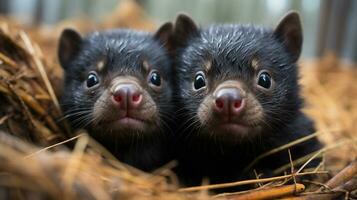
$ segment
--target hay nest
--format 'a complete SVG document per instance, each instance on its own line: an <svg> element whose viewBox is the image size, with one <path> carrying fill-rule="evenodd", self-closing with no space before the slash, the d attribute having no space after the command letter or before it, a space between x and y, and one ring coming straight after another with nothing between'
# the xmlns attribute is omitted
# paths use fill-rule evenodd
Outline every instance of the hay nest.
<svg viewBox="0 0 357 200"><path fill-rule="evenodd" d="M302 62L302 76L303 94L306 100L306 113L315 119L319 131L310 137L319 137L325 144L324 148L301 160L294 161L280 170L286 170L296 163L305 164L315 157L325 153L325 161L312 172L303 172L299 169L293 170L291 174L262 179L256 179L216 185L206 185L188 188L179 188L175 177L170 170L172 162L151 174L143 172L121 163L83 131L71 133L66 122L60 119L62 115L57 97L61 92L61 84L62 72L56 60L56 42L61 29L74 21L64 22L51 29L36 27L26 28L7 18L0 18L0 25L0 199L149 199L272 199L277 198L310 199L329 199L343 196L354 197L357 186L357 180L353 176L357 173L356 152L357 108L357 85L353 83L357 73L357 66L344 66L332 54L320 60ZM82 32L111 27L132 27L153 30L154 24L133 1L124 1L102 24L75 22L77 28ZM208 195L208 189L236 186L256 183L257 188L253 190L229 194ZM288 181L307 174L315 174L322 179L288 185ZM301 141L297 141L266 153L266 155L285 149ZM327 181L322 178L328 176Z"/></svg>

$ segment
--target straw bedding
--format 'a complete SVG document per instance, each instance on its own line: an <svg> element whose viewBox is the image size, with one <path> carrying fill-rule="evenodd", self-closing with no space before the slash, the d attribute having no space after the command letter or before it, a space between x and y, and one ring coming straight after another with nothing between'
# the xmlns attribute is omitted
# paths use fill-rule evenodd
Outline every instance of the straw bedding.
<svg viewBox="0 0 357 200"><path fill-rule="evenodd" d="M83 131L71 133L67 124L61 117L62 113L57 98L61 92L61 84L62 72L56 60L56 44L58 36L63 27L74 26L82 32L113 27L128 27L149 30L155 29L154 23L146 18L141 8L131 1L125 1L100 24L91 23L78 20L68 20L51 29L40 27L23 27L11 19L3 17L0 20L0 199L154 199L270 199L279 198L302 199L328 199L340 197L356 197L357 181L354 176L357 172L357 165L354 161L357 155L356 143L357 117L357 86L354 82L357 75L357 66L343 64L332 53L319 60L301 62L301 82L306 103L305 112L313 118L319 131L315 134L325 145L324 149L304 159L292 162L307 163L312 156L324 155L324 162L312 172L318 178L314 181L302 182L287 186L287 181L304 174L294 172L290 175L265 179L250 180L220 185L206 185L194 188L178 188L176 178L170 169L175 163L170 163L151 174L145 173L119 162L101 146L93 140ZM232 194L222 194L210 196L207 189L244 184L255 184L258 189ZM291 165L276 170L290 171Z"/></svg>

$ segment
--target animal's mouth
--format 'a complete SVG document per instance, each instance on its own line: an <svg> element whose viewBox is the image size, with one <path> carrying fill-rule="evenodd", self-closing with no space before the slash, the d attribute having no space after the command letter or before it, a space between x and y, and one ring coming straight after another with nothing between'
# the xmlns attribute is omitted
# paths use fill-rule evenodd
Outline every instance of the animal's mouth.
<svg viewBox="0 0 357 200"><path fill-rule="evenodd" d="M115 122L123 125L133 126L138 125L139 125L143 123L144 123L144 121L140 119L133 117L126 116L126 117L121 118Z"/></svg>
<svg viewBox="0 0 357 200"><path fill-rule="evenodd" d="M130 130L144 130L146 125L146 124L145 120L135 116L126 115L109 121L107 125L113 130L127 129Z"/></svg>
<svg viewBox="0 0 357 200"><path fill-rule="evenodd" d="M248 132L250 128L249 126L241 123L229 122L223 122L219 124L218 124L217 128L226 132L228 132L240 134Z"/></svg>
<svg viewBox="0 0 357 200"><path fill-rule="evenodd" d="M254 129L254 126L253 126L246 122L242 120L238 119L233 119L229 117L223 117L221 118L215 118L215 120L211 120L211 125L208 126L211 128L208 128L216 131L213 131L217 133L217 134L221 133L225 133L239 135L243 135L247 134Z"/></svg>

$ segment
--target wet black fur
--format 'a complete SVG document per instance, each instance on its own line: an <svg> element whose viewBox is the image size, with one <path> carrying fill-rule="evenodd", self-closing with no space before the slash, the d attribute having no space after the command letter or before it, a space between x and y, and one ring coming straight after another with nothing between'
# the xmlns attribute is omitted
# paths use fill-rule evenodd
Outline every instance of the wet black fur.
<svg viewBox="0 0 357 200"><path fill-rule="evenodd" d="M252 175L253 169L246 173L242 170L259 155L269 150L310 134L315 131L313 122L300 111L303 102L299 95L298 72L298 67L296 63L296 57L289 52L279 35L274 34L274 30L251 25L213 25L206 28L202 28L195 32L191 33L185 41L177 41L178 46L177 51L176 65L178 72L178 86L179 106L181 110L181 128L178 134L176 149L179 165L176 171L183 184L191 186L201 184L203 178L209 178L211 183L219 183L235 181L250 178L256 178ZM223 138L218 133L211 135L209 131L199 125L197 115L197 109L204 98L204 94L193 92L192 84L196 72L203 70L204 62L212 59L212 70L206 77L209 85L225 80L234 79L242 80L255 95L264 109L265 126L262 132L256 136L248 137L243 140L235 141L230 138ZM257 58L263 69L268 69L273 75L276 86L271 97L253 87L256 82L254 71L250 66L252 58ZM257 171L269 176L272 170L289 163L288 151L285 150L266 159L253 166ZM303 143L290 148L293 160L317 150L322 147L316 138ZM319 162L314 162L309 166L315 166Z"/></svg>
<svg viewBox="0 0 357 200"><path fill-rule="evenodd" d="M167 141L171 134L169 117L172 110L170 103L172 96L172 72L169 59L163 44L151 34L143 32L128 30L112 30L108 31L91 33L80 41L74 36L72 36L72 46L66 49L69 52L63 52L60 46L59 53L60 61L63 56L62 66L65 70L64 92L61 103L66 117L74 129L83 128L87 129L91 136L97 140L122 161L143 170L150 171L159 167L169 161L167 147ZM84 87L89 71L96 71L96 66L97 62L104 58L105 62L104 71L99 73L99 78L101 82L110 82L111 78L120 75L131 75L141 80L146 81L146 74L142 66L144 59L160 72L162 78L168 83L167 87L163 88L161 93L155 93L151 88L142 86L148 91L158 107L161 119L160 127L150 133L140 133L127 131L124 133L115 133L107 134L108 130L99 130L91 126L90 120L94 117L77 112L92 110L95 102L100 95L102 87L96 89L94 93L90 94L86 93ZM71 40L70 36L67 40ZM64 45L68 41L64 41Z"/></svg>

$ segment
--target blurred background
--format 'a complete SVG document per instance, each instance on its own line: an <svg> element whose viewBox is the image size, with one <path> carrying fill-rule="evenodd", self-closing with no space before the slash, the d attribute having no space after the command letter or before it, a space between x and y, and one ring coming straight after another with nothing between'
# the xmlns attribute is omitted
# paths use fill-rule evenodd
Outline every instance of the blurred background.
<svg viewBox="0 0 357 200"><path fill-rule="evenodd" d="M262 24L268 26L274 26L287 11L293 9L299 11L302 17L304 30L304 47L302 55L306 59L319 57L327 53L332 52L339 57L345 62L349 63L357 61L357 1L349 0L248 0L147 0L136 0L136 2L155 23L157 25L168 20L173 20L178 12L184 12L189 14L195 19L197 23L203 26L213 23L249 23ZM31 26L34 25L43 25L49 27L56 25L59 21L77 18L86 19L95 22L102 22L123 0L33 0L0 0L0 14L10 16L16 19L23 25Z"/></svg>

